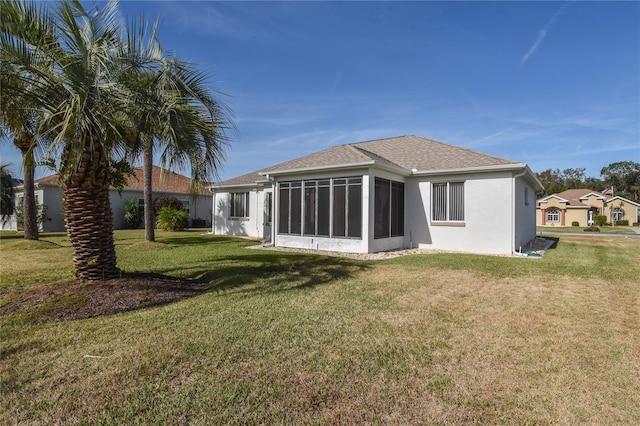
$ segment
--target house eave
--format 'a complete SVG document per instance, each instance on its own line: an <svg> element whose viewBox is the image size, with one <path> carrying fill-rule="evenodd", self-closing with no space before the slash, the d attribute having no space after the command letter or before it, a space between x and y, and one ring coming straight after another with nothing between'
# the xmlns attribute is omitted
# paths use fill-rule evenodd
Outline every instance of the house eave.
<svg viewBox="0 0 640 426"><path fill-rule="evenodd" d="M316 172L321 172L341 170L347 170L367 168L373 167L391 171L407 176L410 175L410 171L401 167L388 164L374 160L367 161L320 166L298 168L282 170L258 172L261 175L267 177L272 177L299 174L308 174Z"/></svg>
<svg viewBox="0 0 640 426"><path fill-rule="evenodd" d="M250 183L240 184L230 184L226 185L222 184L215 184L204 188L212 192L222 189L230 189L234 188L243 189L249 189L253 188L262 187L271 183L269 180L265 179L266 180L258 180L254 182Z"/></svg>

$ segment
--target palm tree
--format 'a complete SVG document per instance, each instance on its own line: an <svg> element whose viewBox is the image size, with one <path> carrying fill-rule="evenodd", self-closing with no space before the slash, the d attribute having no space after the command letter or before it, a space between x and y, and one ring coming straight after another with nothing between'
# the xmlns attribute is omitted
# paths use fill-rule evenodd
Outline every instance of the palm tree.
<svg viewBox="0 0 640 426"><path fill-rule="evenodd" d="M15 68L3 60L0 64L0 87L4 88L0 99L0 125L3 133L11 134L14 145L21 151L24 176L23 210L24 238L28 240L38 240L39 236L37 217L37 208L35 200L35 187L34 181L36 164L34 157L34 152L37 142L35 134L36 130L37 110L29 105L28 99L21 98L19 86L24 83L15 73Z"/></svg>
<svg viewBox="0 0 640 426"><path fill-rule="evenodd" d="M118 276L113 235L112 213L109 201L109 189L114 177L114 166L144 146L153 150L152 142L169 141L161 155L162 163L170 168L191 164L193 188L214 174L223 157L224 131L228 123L219 103L213 103L204 83L203 75L187 64L177 61L163 60L153 36L146 48L133 29L126 30L121 24L116 1L109 1L102 10L87 12L78 0L66 0L55 4L53 11L45 5L17 0L3 0L0 4L0 51L3 59L16 68L24 85L15 85L20 95L34 104L42 115L40 130L51 142L47 149L60 155L59 183L63 190L67 230L73 249L73 261L77 277L91 280L108 279Z"/></svg>
<svg viewBox="0 0 640 426"><path fill-rule="evenodd" d="M120 275L116 265L111 206L109 200L109 190L115 156L124 152L126 147L122 129L124 100L127 96L126 90L117 84L117 75L123 68L123 56L120 19L116 1L111 1L101 10L89 14L77 0L70 0L55 4L55 9L51 10L47 5L15 1L2 1L0 8L2 13L0 43L2 58L18 68L20 77L26 84L19 88L21 96L37 105L43 115L43 130L52 140L50 149L60 153L59 183L62 187L68 236L73 248L73 261L77 277L92 280L115 278Z"/></svg>
<svg viewBox="0 0 640 426"><path fill-rule="evenodd" d="M224 150L228 143L227 132L235 130L229 111L223 103L215 97L206 84L208 76L196 69L192 65L173 58L159 60L158 67L137 75L129 79L132 88L144 102L147 108L139 108L132 118L136 136L136 147L143 160L145 219L145 238L149 241L155 241L154 227L155 223L152 199L152 176L153 154L156 149L161 150L160 162L162 167L169 169L190 167L193 187L191 192L197 197L200 182L217 174L217 170L225 154Z"/></svg>

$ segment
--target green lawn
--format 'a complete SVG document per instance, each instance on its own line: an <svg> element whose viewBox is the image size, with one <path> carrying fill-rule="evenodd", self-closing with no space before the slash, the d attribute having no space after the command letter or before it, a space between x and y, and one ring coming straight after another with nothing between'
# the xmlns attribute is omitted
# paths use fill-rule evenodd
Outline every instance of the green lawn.
<svg viewBox="0 0 640 426"><path fill-rule="evenodd" d="M574 233L579 233L584 232L585 227L561 226L545 226L543 227L537 227L538 233L548 233L546 234L555 233L565 233L569 232ZM625 226L601 226L599 234L634 234L635 232L631 227ZM593 234L593 231L588 233Z"/></svg>
<svg viewBox="0 0 640 426"><path fill-rule="evenodd" d="M534 259L457 254L425 254L368 262L313 255L245 249L248 240L203 235L198 232L158 233L158 243L143 243L143 231L116 231L118 265L127 272L138 271L200 278L210 283L210 291L196 297L161 306L93 319L40 324L18 323L4 317L1 330L0 424L543 424L640 424L640 240L636 238L565 236L541 259ZM71 274L71 249L63 234L44 235L41 242L28 244L2 232L0 289L2 305L13 289L68 278Z"/></svg>

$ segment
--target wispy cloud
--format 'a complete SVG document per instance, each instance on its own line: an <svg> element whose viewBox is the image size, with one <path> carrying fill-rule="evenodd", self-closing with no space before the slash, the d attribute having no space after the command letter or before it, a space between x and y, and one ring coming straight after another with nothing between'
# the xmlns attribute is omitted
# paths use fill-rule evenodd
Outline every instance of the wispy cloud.
<svg viewBox="0 0 640 426"><path fill-rule="evenodd" d="M567 2L558 10L539 32L536 40L529 50L526 53L523 57L520 62L520 67L537 51L539 47L542 42L547 36L550 29L555 22L565 11L569 6L572 2Z"/></svg>

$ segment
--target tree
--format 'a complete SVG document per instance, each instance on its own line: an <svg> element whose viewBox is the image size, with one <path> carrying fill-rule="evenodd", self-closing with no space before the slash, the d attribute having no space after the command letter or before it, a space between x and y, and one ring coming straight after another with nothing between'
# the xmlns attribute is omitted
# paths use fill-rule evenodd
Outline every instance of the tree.
<svg viewBox="0 0 640 426"><path fill-rule="evenodd" d="M228 139L227 131L236 129L227 108L208 87L207 82L208 76L187 63L174 58L161 58L154 69L139 70L126 76L129 86L147 108L138 108L132 118L136 145L143 160L144 202L145 206L152 206L152 171L154 150L161 150L160 162L162 167L169 169L190 167L192 180L192 194L197 195L200 183L216 174L219 164L223 160ZM155 241L154 223L154 209L146 208L144 213L145 217L145 240ZM157 57L160 47L153 43L155 37L151 35L151 43L144 44L152 56Z"/></svg>
<svg viewBox="0 0 640 426"><path fill-rule="evenodd" d="M564 191L566 188L564 183L564 179L559 169L548 169L536 174L538 178L544 187L544 196Z"/></svg>
<svg viewBox="0 0 640 426"><path fill-rule="evenodd" d="M0 165L0 216L2 223L6 223L8 219L14 212L15 207L14 200L14 193L13 178L8 168L8 165Z"/></svg>
<svg viewBox="0 0 640 426"><path fill-rule="evenodd" d="M631 198L638 201L637 186L640 185L640 164L632 161L622 161L612 163L607 166L602 168L600 173L605 183L608 187L613 186L617 195L621 195L627 198Z"/></svg>
<svg viewBox="0 0 640 426"><path fill-rule="evenodd" d="M76 0L69 0L51 5L10 0L1 2L0 43L2 58L17 69L19 78L26 84L12 86L14 90L31 105L36 105L43 116L42 127L51 139L50 149L60 154L59 183L62 189L65 206L64 213L69 239L73 247L73 261L77 277L92 280L108 279L118 277L113 236L112 214L109 197L114 155L127 151L123 129L128 106L126 88L117 84L117 76L136 59L122 56L124 51L117 2L109 1L103 9L90 13Z"/></svg>
<svg viewBox="0 0 640 426"><path fill-rule="evenodd" d="M116 1L108 1L102 9L85 10L79 0L67 0L53 4L8 0L0 2L0 49L2 59L18 70L17 75L25 84L13 86L19 95L37 107L43 118L39 126L50 141L47 150L60 155L59 178L65 204L65 221L72 248L76 277L92 280L108 279L120 276L116 264L111 206L109 200L109 188L117 174L115 166L138 150L137 118L140 111L169 120L173 125L167 128L185 148L181 150L167 147L167 151L178 155L163 155L169 165L191 164L194 188L214 171L221 160L219 151L201 148L212 143L213 130L207 127L216 125L218 117L210 113L209 105L191 105L200 93L195 91L185 98L177 96L176 109L183 112L175 114L164 112L144 94L154 94L155 85L133 88L132 81L139 76L138 83L149 84L146 76L155 74L166 67L155 48L141 48L143 41L134 28L123 28ZM188 83L199 83L201 74L186 66L181 65L171 70ZM161 86L166 88L168 93L180 93L181 87ZM150 134L166 140L163 128Z"/></svg>
<svg viewBox="0 0 640 426"><path fill-rule="evenodd" d="M562 174L564 182L565 189L579 189L584 187L585 183L585 174L586 168L569 168L564 170L563 170Z"/></svg>
<svg viewBox="0 0 640 426"><path fill-rule="evenodd" d="M0 98L0 125L3 134L8 133L12 138L14 145L20 150L22 157L22 167L24 172L23 197L24 238L28 240L38 240L39 234L37 219L38 213L35 198L35 186L34 182L36 165L34 155L37 143L36 136L36 125L38 117L37 110L29 104L29 100L21 96L20 86L24 83L16 73L16 69L8 62L0 61L0 85L4 92Z"/></svg>

